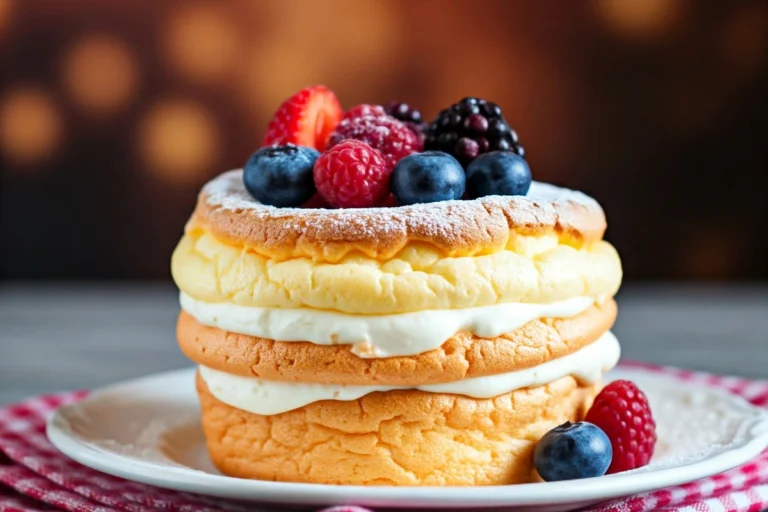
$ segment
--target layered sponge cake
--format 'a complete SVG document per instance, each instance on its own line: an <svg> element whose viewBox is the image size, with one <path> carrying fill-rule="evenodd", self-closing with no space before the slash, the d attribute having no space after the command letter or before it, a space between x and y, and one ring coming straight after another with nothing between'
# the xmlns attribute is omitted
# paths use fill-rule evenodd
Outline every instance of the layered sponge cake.
<svg viewBox="0 0 768 512"><path fill-rule="evenodd" d="M172 260L172 274L180 290L181 309L177 332L181 350L198 365L196 386L201 401L202 422L211 459L223 473L237 477L293 482L368 485L496 485L536 481L532 448L545 433L564 422L582 420L600 386L602 377L619 359L619 344L610 331L617 312L613 297L621 283L621 264L615 249L602 238L607 223L598 202L580 193L533 181L524 195L494 195L388 207L348 208L301 208L262 204L248 187L248 169L226 172L205 185Z"/></svg>
<svg viewBox="0 0 768 512"><path fill-rule="evenodd" d="M203 188L196 210L173 257L173 275L181 291L182 312L178 324L178 341L185 354L200 365L198 384L211 459L227 475L271 480L359 484L428 485L474 485L524 482L532 479L531 448L541 435L563 421L581 419L604 372L617 363L619 346L609 331L617 312L612 297L620 285L621 267L615 249L601 238L606 224L599 204L581 194L534 182L526 197L495 197L392 208L328 210L275 208L258 204L243 188L241 171L231 171Z"/></svg>

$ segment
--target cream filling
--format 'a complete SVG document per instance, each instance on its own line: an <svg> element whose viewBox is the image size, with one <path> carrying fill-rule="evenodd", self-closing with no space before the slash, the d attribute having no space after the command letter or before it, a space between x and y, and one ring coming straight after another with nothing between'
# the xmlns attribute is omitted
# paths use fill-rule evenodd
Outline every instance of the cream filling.
<svg viewBox="0 0 768 512"><path fill-rule="evenodd" d="M201 324L231 332L284 342L305 341L320 345L353 344L352 352L361 358L379 358L416 355L436 349L458 332L470 332L480 337L491 338L510 332L535 319L573 317L585 311L597 301L593 298L579 297L547 304L523 303L507 303L453 310L433 310L387 315L356 315L305 308L285 308L242 306L231 304L202 302L180 292L181 308Z"/></svg>
<svg viewBox="0 0 768 512"><path fill-rule="evenodd" d="M491 376L465 379L453 382L413 386L353 385L320 384L297 382L283 382L233 375L203 366L199 366L200 375L213 395L220 401L236 408L260 415L273 415L296 409L321 400L337 400L346 401L355 400L372 392L411 389L434 393L458 394L476 398L490 398L519 389L544 385L569 375L584 383L593 383L599 380L604 373L615 366L620 356L620 348L617 338L610 332L606 332L596 341L573 353L530 368Z"/></svg>

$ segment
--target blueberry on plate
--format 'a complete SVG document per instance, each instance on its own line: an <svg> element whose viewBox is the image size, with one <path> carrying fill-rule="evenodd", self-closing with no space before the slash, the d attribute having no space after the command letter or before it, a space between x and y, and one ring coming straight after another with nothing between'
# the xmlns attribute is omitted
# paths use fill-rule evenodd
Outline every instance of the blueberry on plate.
<svg viewBox="0 0 768 512"><path fill-rule="evenodd" d="M481 154L470 163L466 170L467 190L469 197L476 198L491 195L526 195L531 185L531 172L526 160L517 154L509 151L495 151Z"/></svg>
<svg viewBox="0 0 768 512"><path fill-rule="evenodd" d="M546 433L538 442L534 451L534 464L540 476L546 481L560 481L601 476L605 474L612 460L612 449L610 440L603 430L589 422L567 422Z"/></svg>
<svg viewBox="0 0 768 512"><path fill-rule="evenodd" d="M399 161L393 170L390 183L391 190L400 204L404 205L461 199L465 189L465 173L460 163L453 156L437 150L411 154Z"/></svg>
<svg viewBox="0 0 768 512"><path fill-rule="evenodd" d="M295 207L301 205L310 199L316 192L313 175L314 164L320 154L316 149L289 144L264 147L260 149L249 158L243 170L243 179L245 187L250 194L263 204L281 207Z"/></svg>

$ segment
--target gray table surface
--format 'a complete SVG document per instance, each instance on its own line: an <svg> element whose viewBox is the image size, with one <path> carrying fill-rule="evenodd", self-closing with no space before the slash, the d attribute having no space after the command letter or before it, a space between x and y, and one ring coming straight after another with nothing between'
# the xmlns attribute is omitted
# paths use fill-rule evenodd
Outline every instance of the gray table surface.
<svg viewBox="0 0 768 512"><path fill-rule="evenodd" d="M0 406L36 394L99 386L129 378L190 365L177 348L174 337L175 318L178 312L177 293L171 284L95 284L71 283L55 284L5 283L0 286ZM667 284L641 285L625 285L618 297L619 319L614 329L621 342L625 358L758 378L768 378L768 330L764 327L768 316L768 285L727 285L687 286Z"/></svg>

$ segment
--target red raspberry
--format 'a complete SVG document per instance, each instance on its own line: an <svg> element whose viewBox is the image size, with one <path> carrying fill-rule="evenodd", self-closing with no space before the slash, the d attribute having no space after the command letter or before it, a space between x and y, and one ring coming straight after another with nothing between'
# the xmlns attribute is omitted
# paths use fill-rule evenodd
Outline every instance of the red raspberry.
<svg viewBox="0 0 768 512"><path fill-rule="evenodd" d="M324 198L318 193L316 193L305 203L301 205L301 208L314 209L326 209L331 207Z"/></svg>
<svg viewBox="0 0 768 512"><path fill-rule="evenodd" d="M390 170L402 159L408 155L422 150L423 145L417 136L403 123L391 117L383 116L376 117L372 116L363 117L343 120L330 135L327 146L330 148L346 139L353 139L365 142L375 149L379 150L384 156Z"/></svg>
<svg viewBox="0 0 768 512"><path fill-rule="evenodd" d="M598 426L605 432L611 441L613 453L613 458L607 474L625 471L641 467L648 464L653 454L656 439L655 424L646 395L632 382L625 380L618 380L609 384L598 394L586 416L585 420Z"/></svg>
<svg viewBox="0 0 768 512"><path fill-rule="evenodd" d="M356 140L346 140L335 145L320 156L316 161L314 167L314 179L316 187L321 196L333 206L346 208L374 206L388 195L391 170L387 165L383 154L364 142Z"/></svg>
<svg viewBox="0 0 768 512"><path fill-rule="evenodd" d="M293 144L313 148L324 151L327 138L339 122L342 114L341 107L334 93L321 84L301 90L286 100L278 109L270 122L262 146Z"/></svg>
<svg viewBox="0 0 768 512"><path fill-rule="evenodd" d="M361 117L370 116L379 117L387 115L385 111L384 107L378 105L362 104L354 107L346 111L342 117L342 120L349 119L353 119Z"/></svg>
<svg viewBox="0 0 768 512"><path fill-rule="evenodd" d="M400 206L399 201L398 203L397 199L393 194L389 194L388 196L384 198L384 200L379 203L379 206L384 207L395 207Z"/></svg>

